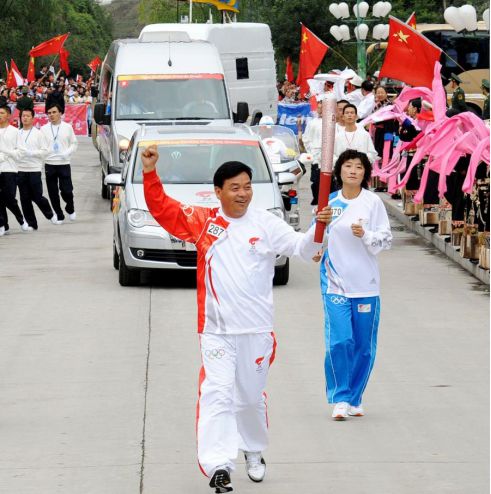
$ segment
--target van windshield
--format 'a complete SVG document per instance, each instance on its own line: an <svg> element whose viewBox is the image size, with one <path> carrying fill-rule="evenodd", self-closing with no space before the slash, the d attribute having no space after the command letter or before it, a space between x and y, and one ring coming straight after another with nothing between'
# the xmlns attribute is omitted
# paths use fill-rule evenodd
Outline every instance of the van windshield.
<svg viewBox="0 0 491 494"><path fill-rule="evenodd" d="M142 171L141 154L147 145L154 144L158 146L159 159L157 165L157 172L164 184L212 184L214 174L218 167L228 161L239 161L248 165L253 171L252 183L271 183L272 179L265 158L257 141L229 141L213 139L198 140L193 139L151 142L147 141L140 142L133 172L133 183L142 183Z"/></svg>
<svg viewBox="0 0 491 494"><path fill-rule="evenodd" d="M142 120L185 119L197 120L204 119L230 119L224 80L222 74L185 74L183 75L135 75L119 76L116 94L116 120Z"/></svg>

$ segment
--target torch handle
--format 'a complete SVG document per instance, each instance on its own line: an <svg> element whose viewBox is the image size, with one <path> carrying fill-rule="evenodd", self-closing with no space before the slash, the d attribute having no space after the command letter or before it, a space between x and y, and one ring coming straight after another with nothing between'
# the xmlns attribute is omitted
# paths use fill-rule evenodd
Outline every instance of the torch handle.
<svg viewBox="0 0 491 494"><path fill-rule="evenodd" d="M318 210L320 211L328 205L331 183L333 166L334 146L336 127L336 99L334 95L330 93L322 102L322 133L321 156L320 178L318 200ZM319 222L316 225L314 241L318 243L322 243L326 225Z"/></svg>

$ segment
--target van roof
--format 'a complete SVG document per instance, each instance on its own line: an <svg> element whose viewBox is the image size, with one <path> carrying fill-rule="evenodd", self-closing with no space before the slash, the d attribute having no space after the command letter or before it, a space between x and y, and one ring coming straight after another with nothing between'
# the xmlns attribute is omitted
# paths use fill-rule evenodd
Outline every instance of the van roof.
<svg viewBox="0 0 491 494"><path fill-rule="evenodd" d="M263 52L272 49L271 34L270 28L267 24L257 23L238 23L212 24L195 23L189 24L166 23L158 24L151 24L144 27L140 33L140 39L143 39L151 33L157 37L159 32L164 40L168 32L185 32L194 40L203 40L208 41L217 46L219 52Z"/></svg>
<svg viewBox="0 0 491 494"><path fill-rule="evenodd" d="M204 41L182 42L140 42L136 40L119 40L114 48L117 53L116 60L115 75L124 74L185 74L218 73L223 74L223 67L216 48L209 43ZM171 65L168 64L171 59Z"/></svg>

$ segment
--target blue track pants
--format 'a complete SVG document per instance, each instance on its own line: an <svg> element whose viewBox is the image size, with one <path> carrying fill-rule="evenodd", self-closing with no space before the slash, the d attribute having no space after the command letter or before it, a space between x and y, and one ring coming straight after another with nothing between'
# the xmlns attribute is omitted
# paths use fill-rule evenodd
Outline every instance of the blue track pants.
<svg viewBox="0 0 491 494"><path fill-rule="evenodd" d="M353 406L359 406L375 360L380 309L380 297L350 298L333 294L324 294L323 299L325 315L325 341L326 345L325 368L327 395L329 403L347 402Z"/></svg>

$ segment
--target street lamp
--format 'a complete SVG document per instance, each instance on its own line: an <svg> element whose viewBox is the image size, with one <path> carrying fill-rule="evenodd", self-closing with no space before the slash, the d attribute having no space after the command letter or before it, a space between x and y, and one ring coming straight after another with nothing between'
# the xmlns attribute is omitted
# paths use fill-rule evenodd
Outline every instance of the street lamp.
<svg viewBox="0 0 491 494"><path fill-rule="evenodd" d="M448 7L444 12L445 21L453 27L457 33L465 30L469 32L476 31L478 27L477 22L477 16L475 8L471 5L466 4L458 8L456 7ZM487 29L489 30L489 9L486 9L483 15L483 19L486 24Z"/></svg>
<svg viewBox="0 0 491 494"><path fill-rule="evenodd" d="M354 20L346 20L346 24L331 26L330 32L336 41L344 43L349 42L350 38L350 32L348 24L356 24L354 31L357 47L357 69L358 75L364 79L366 76L366 52L365 47L369 30L369 24L377 22L378 18L383 18L387 16L393 7L389 1L379 1L374 4L372 10L372 19L366 19L370 6L366 1L357 0L355 5L353 6ZM343 2L341 3L331 3L328 8L332 15L337 19L349 19L349 9L347 3ZM383 40L387 38L389 34L389 25L378 23L373 27L372 36L374 40Z"/></svg>

